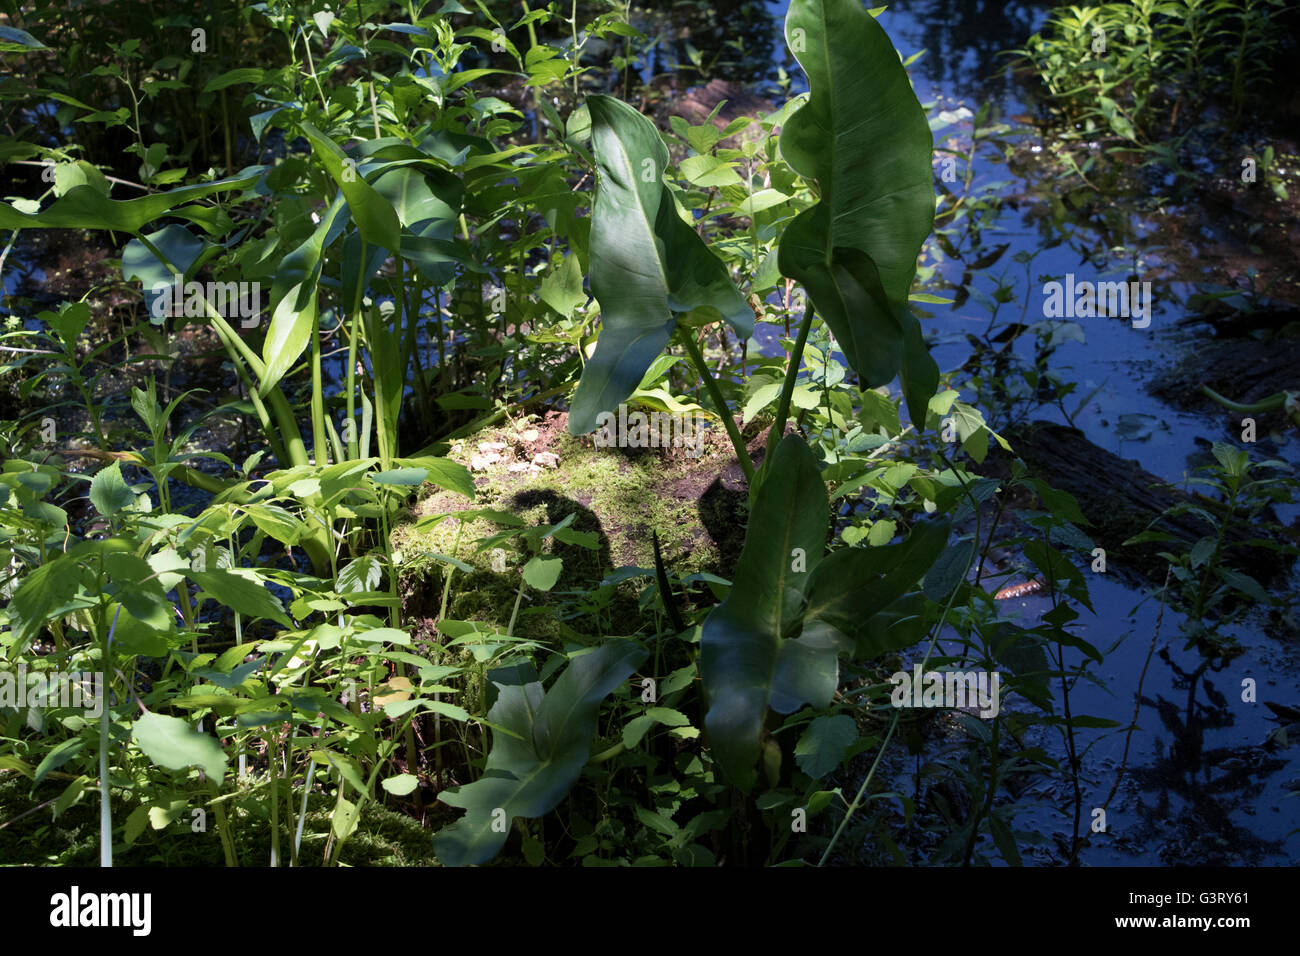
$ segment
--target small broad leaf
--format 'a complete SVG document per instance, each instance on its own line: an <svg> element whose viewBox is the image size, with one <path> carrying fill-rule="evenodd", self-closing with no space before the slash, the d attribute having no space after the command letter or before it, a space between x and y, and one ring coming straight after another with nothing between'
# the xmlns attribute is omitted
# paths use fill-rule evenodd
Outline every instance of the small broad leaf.
<svg viewBox="0 0 1300 956"><path fill-rule="evenodd" d="M906 539L896 544L864 548L842 548L829 556L818 566L809 583L803 633L807 635L824 631L832 641L840 635L857 640L874 616L886 610L907 592L928 572L933 573L950 534L951 524L946 518L918 521Z"/></svg>
<svg viewBox="0 0 1300 956"><path fill-rule="evenodd" d="M383 780L381 784L386 791L396 796L404 796L409 794L417 788L419 781L417 777L411 774L403 773Z"/></svg>
<svg viewBox="0 0 1300 956"><path fill-rule="evenodd" d="M847 749L858 737L857 727L852 718L843 714L821 716L814 719L797 744L795 751L796 762L803 772L814 778L819 778L836 769L844 758Z"/></svg>
<svg viewBox="0 0 1300 956"><path fill-rule="evenodd" d="M472 474L464 465L450 459L429 456L409 459L394 459L393 464L401 468L423 468L426 473L426 480L439 487L462 495L471 499L475 497L475 486Z"/></svg>
<svg viewBox="0 0 1300 956"><path fill-rule="evenodd" d="M963 541L959 541L948 548L935 560L923 583L923 593L930 599L937 602L943 602L958 584L963 580L973 558L976 546L975 540L971 538Z"/></svg>
<svg viewBox="0 0 1300 956"><path fill-rule="evenodd" d="M193 729L187 722L178 718L150 713L142 714L132 725L132 738L141 749L156 765L175 770L197 765L209 777L219 783L223 778L227 758L216 739Z"/></svg>
<svg viewBox="0 0 1300 956"><path fill-rule="evenodd" d="M80 575L78 566L74 559L67 556L48 561L27 575L22 584L14 594L9 607L11 625L20 651L28 641L38 633L52 613L69 602L77 593Z"/></svg>
<svg viewBox="0 0 1300 956"><path fill-rule="evenodd" d="M67 303L56 312L46 311L41 312L38 317L42 319L57 333L64 343L70 346L76 342L88 323L91 315L89 305L83 301L76 303Z"/></svg>
<svg viewBox="0 0 1300 956"><path fill-rule="evenodd" d="M58 769L71 760L77 757L84 748L85 740L79 737L75 737L64 741L52 748L41 761L36 770L35 776L32 782L33 787L40 785L48 773Z"/></svg>
<svg viewBox="0 0 1300 956"><path fill-rule="evenodd" d="M576 254L569 253L558 268L553 270L542 281L539 290L540 298L561 316L571 318L576 311L587 303L588 297L584 290L580 266Z"/></svg>
<svg viewBox="0 0 1300 956"><path fill-rule="evenodd" d="M115 462L97 473L91 483L89 495L91 502L100 514L107 517L134 506L137 497L127 485L122 476L119 463Z"/></svg>
<svg viewBox="0 0 1300 956"><path fill-rule="evenodd" d="M563 566L562 558L552 557L535 556L526 563L522 572L524 580L528 585L542 591L549 591L557 582Z"/></svg>

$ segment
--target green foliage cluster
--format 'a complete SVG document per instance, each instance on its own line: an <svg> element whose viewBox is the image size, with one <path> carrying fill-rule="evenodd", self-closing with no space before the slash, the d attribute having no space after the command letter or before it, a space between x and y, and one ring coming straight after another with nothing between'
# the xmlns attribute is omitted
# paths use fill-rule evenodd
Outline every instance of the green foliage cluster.
<svg viewBox="0 0 1300 956"><path fill-rule="evenodd" d="M1060 136L1066 140L1118 139L1106 153L1137 151L1165 168L1189 177L1204 174L1204 163L1188 163L1188 153L1205 152L1210 134L1225 135L1237 129L1273 87L1275 70L1290 53L1281 16L1287 6L1282 0L1138 0L1063 7L1054 12L1045 29L1030 38L1025 48L1015 52L1027 59L1042 79ZM1085 177L1095 163L1095 155L1078 168ZM1216 165L1224 161L1220 147L1212 158ZM1271 166L1271 146L1260 165Z"/></svg>
<svg viewBox="0 0 1300 956"><path fill-rule="evenodd" d="M42 194L0 203L0 231L85 228L122 237L121 278L142 283L146 314L117 334L83 300L40 311L3 336L26 414L6 423L0 493L3 665L97 675L105 694L96 717L70 706L0 706L0 772L59 817L97 803L102 864L200 814L230 865L249 861L252 819L270 864L336 863L394 806L427 816L439 863L768 864L857 859L864 827L900 863L900 832L925 827L932 862L1018 861L1025 841L1005 786L1014 773L1062 769L1022 734L1040 724L1064 735L1075 785L1075 857L1082 845L1076 735L1115 724L1068 710L1069 687L1103 656L1070 628L1090 597L1075 560L1093 548L1074 500L1017 469L1005 483L975 471L1001 438L939 373L914 312L917 255L935 225L931 128L889 37L857 0L794 0L785 35L811 86L772 115L693 125L674 117L669 134L595 82L597 54L644 39L617 5L584 22L551 6L505 22L482 2L427 12L374 0L311 14L275 1L245 6L216 33L232 44L247 32L289 52L256 68L162 56L108 32L91 53L132 105L107 111L84 88L51 82L75 53L39 30L48 9L0 32L0 54L35 63L57 45L60 61L0 95L59 102L56 124L127 126L141 161L139 184L104 176L96 142L48 144L34 122L0 138L0 159L41 164ZM452 442L569 396L568 442L581 442L615 406L710 415L726 434L747 487L748 520L735 569L675 574L653 538L654 567L619 567L595 589L573 590L579 555L604 546L572 513L535 522L476 498L475 474L447 454ZM890 705L887 674L913 652L925 662L1000 671L1024 707L960 721L967 735L950 768L973 798L964 811L937 800L937 813L873 783L891 739L920 735L924 720ZM984 567L1011 493L1039 502L1015 543L1048 587L1054 609L1031 629L1004 618L983 584ZM232 395L172 387L170 354L191 320L211 333L231 374ZM182 316L155 308L171 283L264 283L268 319L247 328L204 291ZM490 615L447 613L496 550L503 606ZM436 612L414 613L403 586L430 564L440 569ZM786 330L775 355L752 356L734 347L761 323ZM184 125L220 100L223 149ZM208 428L238 422L247 454L211 446ZM412 497L431 488L457 505L410 520ZM563 627L520 626L543 594ZM100 462L93 476L62 466L61 456ZM449 549L426 548L435 529L456 528ZM756 422L771 422L765 448L744 441ZM639 613L608 614L618 588ZM246 122L255 162L230 139ZM146 4L131 30L159 22Z"/></svg>

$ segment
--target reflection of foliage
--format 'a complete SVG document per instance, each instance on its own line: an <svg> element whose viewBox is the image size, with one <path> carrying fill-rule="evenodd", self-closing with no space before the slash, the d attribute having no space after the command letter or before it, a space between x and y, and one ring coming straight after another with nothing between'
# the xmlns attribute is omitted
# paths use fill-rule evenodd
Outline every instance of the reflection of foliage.
<svg viewBox="0 0 1300 956"><path fill-rule="evenodd" d="M1188 144L1203 150L1202 134L1238 125L1246 110L1273 90L1273 69L1280 67L1288 53L1286 18L1295 16L1282 0L1244 0L1238 3L1201 0L1136 0L1132 2L1066 7L1055 12L1044 31L1033 35L1020 53L1035 67L1044 84L1062 139L1090 139L1106 134L1144 151L1170 169L1184 173L1179 160Z"/></svg>
<svg viewBox="0 0 1300 956"><path fill-rule="evenodd" d="M1135 769L1133 776L1143 791L1156 791L1155 806L1139 805L1138 812L1149 827L1166 830L1169 819L1178 821L1161 851L1168 861L1201 865L1229 865L1259 861L1263 856L1283 850L1281 841L1269 843L1233 821L1232 815L1260 796L1268 776L1287 764L1258 746L1206 747L1206 733L1233 726L1234 721L1227 697L1216 689L1208 674L1224 670L1227 664L1204 659L1191 673L1181 669L1166 648L1159 655L1173 672L1175 688L1187 688L1186 701L1181 705L1164 697L1142 699L1144 704L1155 709L1172 742L1168 747L1157 737L1157 756L1149 767ZM1198 691L1204 691L1206 702L1198 700ZM1174 807L1173 800L1183 801L1184 806ZM1235 694L1229 679L1228 694Z"/></svg>

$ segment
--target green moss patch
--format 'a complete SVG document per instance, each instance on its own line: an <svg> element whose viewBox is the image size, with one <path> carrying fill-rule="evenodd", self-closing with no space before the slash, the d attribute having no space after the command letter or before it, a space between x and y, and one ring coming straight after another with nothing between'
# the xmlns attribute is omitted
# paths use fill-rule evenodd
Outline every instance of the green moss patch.
<svg viewBox="0 0 1300 956"><path fill-rule="evenodd" d="M564 559L563 570L554 589L546 595L528 588L514 632L523 638L569 639L634 632L640 615L635 599L645 577L617 587L600 585L621 567L654 569L652 529L657 530L665 565L678 577L701 571L728 577L743 543L747 493L734 453L721 427L705 429L700 453L694 457L681 448L597 448L591 436L575 437L567 433L567 413L551 413L485 429L452 445L448 456L472 469L475 476L475 501L429 487L405 523L394 530L391 543L401 556L402 591L409 617L437 618L448 565L432 555L449 555L474 567L472 572L453 572L446 614L449 619L486 621L502 627L508 623L519 585L519 570L532 555L518 538L480 551L479 543L509 527L488 517L458 518L464 512L485 508L508 513L533 527L556 523L573 515L572 529L595 536L596 550L548 539L543 553ZM761 451L761 435L753 434L750 454Z"/></svg>

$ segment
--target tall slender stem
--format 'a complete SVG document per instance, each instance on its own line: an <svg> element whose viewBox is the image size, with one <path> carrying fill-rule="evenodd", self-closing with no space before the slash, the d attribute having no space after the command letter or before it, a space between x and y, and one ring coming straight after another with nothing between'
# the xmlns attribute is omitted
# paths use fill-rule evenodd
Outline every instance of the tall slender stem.
<svg viewBox="0 0 1300 956"><path fill-rule="evenodd" d="M112 832L108 762L108 751L110 731L109 694L110 657L113 635L120 615L121 605L119 604L103 647L101 659L100 714L99 768L101 799L101 867L112 868Z"/></svg>
<svg viewBox="0 0 1300 956"><path fill-rule="evenodd" d="M785 379L777 408L776 419L769 434L764 464L764 468L771 459L777 445L783 436L791 402L812 320L813 310L810 302L806 307L798 331L794 348L791 353Z"/></svg>
<svg viewBox="0 0 1300 956"><path fill-rule="evenodd" d="M722 420L732 444L738 461L748 483L752 488L754 481L754 468L746 447L724 398L706 363L690 329L679 327L677 336L686 349L698 371L717 413Z"/></svg>
<svg viewBox="0 0 1300 956"><path fill-rule="evenodd" d="M329 456L325 430L321 348L319 323L314 323L312 331L311 346L311 364L312 392L310 402L310 409L313 439L313 461L318 467L326 464Z"/></svg>

